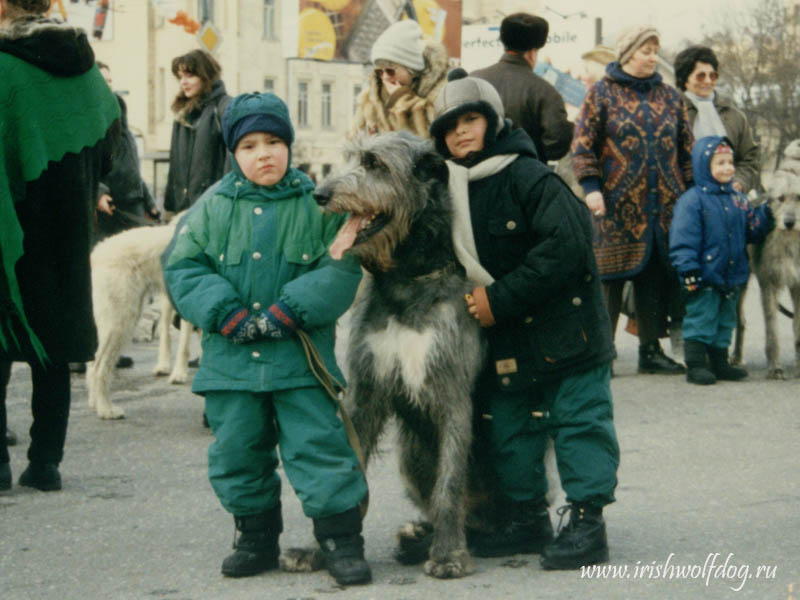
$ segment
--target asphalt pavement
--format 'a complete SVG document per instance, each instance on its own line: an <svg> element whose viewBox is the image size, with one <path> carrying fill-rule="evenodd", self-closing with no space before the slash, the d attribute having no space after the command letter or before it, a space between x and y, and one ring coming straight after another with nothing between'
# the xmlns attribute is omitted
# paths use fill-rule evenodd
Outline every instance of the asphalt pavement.
<svg viewBox="0 0 800 600"><path fill-rule="evenodd" d="M124 351L135 358L134 368L116 371L112 399L127 412L124 421L101 421L88 410L85 376L73 375L73 402L62 474L64 490L48 494L15 485L25 465L30 421L30 380L27 365L14 365L7 402L9 426L19 434L20 444L10 449L15 487L0 496L0 597L4 600L57 599L243 599L312 600L377 598L395 600L447 597L463 599L526 598L648 599L711 598L800 599L800 402L798 380L766 381L764 330L755 282L745 304L749 327L744 356L751 375L746 381L705 387L688 385L683 377L636 375L637 340L619 328L612 386L621 456L617 502L605 510L612 561L601 572L544 572L533 555L475 560L477 573L459 580L434 580L417 567L401 566L392 559L395 530L417 514L404 495L397 468L393 433L384 436L381 454L369 469L371 500L364 533L375 582L363 587L340 588L324 571L307 574L273 572L237 581L220 575L220 562L230 551L234 531L232 518L221 508L206 478L206 451L212 436L202 425L202 399L192 394L188 385L172 385L151 375L157 352L156 342L133 343ZM284 548L311 543L311 526L284 477ZM783 364L790 371L794 362L790 320L779 315Z"/></svg>

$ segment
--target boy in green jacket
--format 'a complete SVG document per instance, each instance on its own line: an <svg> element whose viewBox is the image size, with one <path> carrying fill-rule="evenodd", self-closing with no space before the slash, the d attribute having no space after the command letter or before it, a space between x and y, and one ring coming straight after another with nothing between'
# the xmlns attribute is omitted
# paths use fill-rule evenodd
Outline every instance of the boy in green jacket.
<svg viewBox="0 0 800 600"><path fill-rule="evenodd" d="M174 240L164 255L166 285L180 315L203 330L203 355L192 389L205 397L205 411L215 439L209 449L209 479L224 508L232 513L240 535L234 544L235 552L222 563L222 574L233 577L253 575L278 566L278 537L282 530L277 444L287 475L307 515L313 519L315 536L321 544L328 570L340 584L368 583L372 576L364 555L359 504L366 495L366 484L333 402L312 375L296 331L300 327L310 336L332 375L342 378L334 357L335 321L352 303L361 275L357 261L334 261L326 251L344 218L320 212L312 197L313 183L301 171L289 167L294 134L286 105L274 94L241 94L230 103L222 119L224 141L234 157L231 171L202 196L179 223Z"/></svg>

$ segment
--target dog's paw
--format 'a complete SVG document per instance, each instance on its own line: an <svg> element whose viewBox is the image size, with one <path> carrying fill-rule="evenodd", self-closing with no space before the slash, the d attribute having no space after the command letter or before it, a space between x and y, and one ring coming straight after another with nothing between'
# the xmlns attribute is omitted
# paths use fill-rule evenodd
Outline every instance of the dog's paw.
<svg viewBox="0 0 800 600"><path fill-rule="evenodd" d="M424 567L424 572L430 576L442 579L459 578L470 574L474 572L474 566L468 551L463 549L460 549L449 552L444 559L431 559L425 562Z"/></svg>
<svg viewBox="0 0 800 600"><path fill-rule="evenodd" d="M291 548L282 552L279 558L280 567L283 571L290 572L311 572L323 569L325 566L323 554L318 547L310 547L306 548Z"/></svg>
<svg viewBox="0 0 800 600"><path fill-rule="evenodd" d="M767 379L778 380L785 380L786 378L783 369L778 367L768 369Z"/></svg>
<svg viewBox="0 0 800 600"><path fill-rule="evenodd" d="M96 413L99 418L105 420L115 420L124 418L124 410L120 408L110 404L104 407L96 406Z"/></svg>
<svg viewBox="0 0 800 600"><path fill-rule="evenodd" d="M394 557L399 563L407 565L413 565L422 563L428 558L433 536L433 525L427 522L408 522L401 527L397 533L398 545L394 553Z"/></svg>
<svg viewBox="0 0 800 600"><path fill-rule="evenodd" d="M183 384L187 382L189 377L187 370L174 370L170 375L168 381L171 384Z"/></svg>
<svg viewBox="0 0 800 600"><path fill-rule="evenodd" d="M156 376L166 376L170 374L170 365L168 364L159 363L154 367L153 374Z"/></svg>

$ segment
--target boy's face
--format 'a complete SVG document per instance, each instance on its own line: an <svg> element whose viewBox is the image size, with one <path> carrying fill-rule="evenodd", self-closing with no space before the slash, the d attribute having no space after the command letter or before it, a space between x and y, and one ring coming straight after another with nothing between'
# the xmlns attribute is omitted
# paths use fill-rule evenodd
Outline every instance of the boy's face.
<svg viewBox="0 0 800 600"><path fill-rule="evenodd" d="M235 159L245 177L256 184L264 186L270 186L279 182L285 174L288 166L289 150L285 142L280 138L270 133L262 132L251 132L242 137L238 143L234 152Z"/></svg>
<svg viewBox="0 0 800 600"><path fill-rule="evenodd" d="M453 158L460 159L465 157L470 153L482 150L484 146L484 138L486 130L488 126L488 122L485 116L479 112L475 111L471 111L463 114L458 117L455 125L445 132L445 142L448 149Z"/></svg>
<svg viewBox="0 0 800 600"><path fill-rule="evenodd" d="M732 153L717 153L712 156L710 164L710 171L713 178L717 181L724 184L729 182L733 179L735 171Z"/></svg>

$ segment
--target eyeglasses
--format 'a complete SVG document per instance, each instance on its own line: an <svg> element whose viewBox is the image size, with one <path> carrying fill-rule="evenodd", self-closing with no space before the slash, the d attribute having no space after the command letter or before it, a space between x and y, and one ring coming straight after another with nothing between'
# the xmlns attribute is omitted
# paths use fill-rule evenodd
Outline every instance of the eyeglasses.
<svg viewBox="0 0 800 600"><path fill-rule="evenodd" d="M699 82L704 82L707 75L710 82L716 82L718 78L718 73L714 72L698 72L694 78Z"/></svg>
<svg viewBox="0 0 800 600"><path fill-rule="evenodd" d="M390 78L394 78L396 74L396 69L392 68L376 68L374 71L377 78L380 79L383 77L384 73Z"/></svg>

